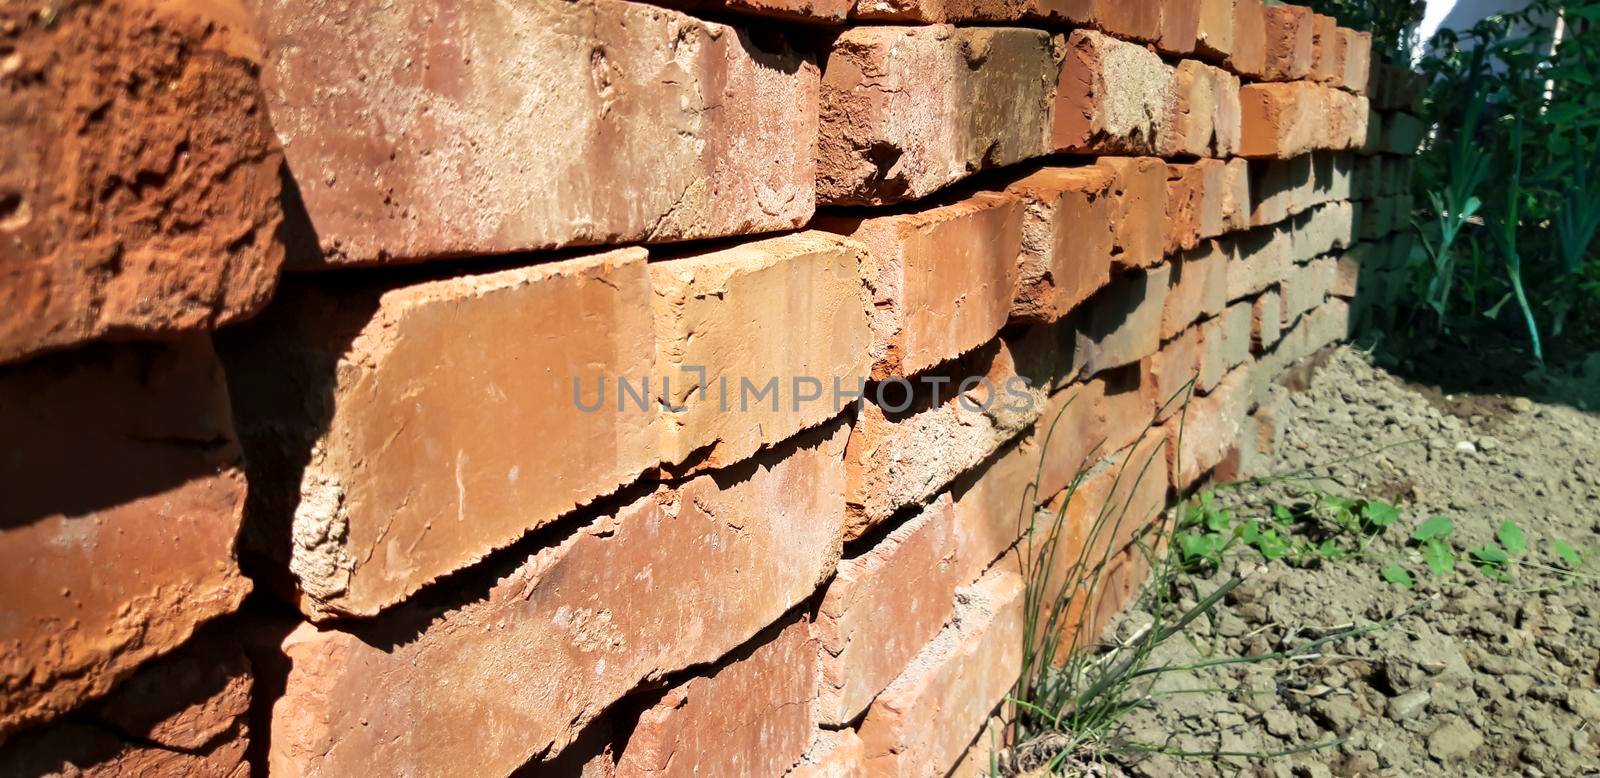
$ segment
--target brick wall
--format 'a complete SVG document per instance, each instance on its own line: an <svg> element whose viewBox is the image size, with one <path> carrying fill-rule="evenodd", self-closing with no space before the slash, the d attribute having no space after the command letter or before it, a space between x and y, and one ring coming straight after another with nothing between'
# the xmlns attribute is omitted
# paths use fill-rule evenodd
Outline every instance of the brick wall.
<svg viewBox="0 0 1600 778"><path fill-rule="evenodd" d="M1021 661L1025 563L1035 509L1071 503L1058 556L1103 555L1098 601L1078 604L1063 630L1093 635L1148 575L1134 540L1181 493L1270 443L1271 419L1254 411L1275 378L1370 313L1408 249L1409 161L1422 136L1416 76L1369 62L1369 39L1299 7L1240 0L943 3L932 0L557 0L377 3L289 0L181 4L95 0L0 10L0 428L8 444L0 465L0 773L382 775L935 775L976 770ZM1087 526L1109 504L1129 506L1129 526L1101 537Z"/></svg>

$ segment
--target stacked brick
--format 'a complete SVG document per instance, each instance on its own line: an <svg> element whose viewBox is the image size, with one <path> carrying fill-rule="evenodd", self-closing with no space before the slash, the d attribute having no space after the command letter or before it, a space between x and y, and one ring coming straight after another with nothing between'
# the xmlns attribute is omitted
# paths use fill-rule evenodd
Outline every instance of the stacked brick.
<svg viewBox="0 0 1600 778"><path fill-rule="evenodd" d="M16 488L0 528L7 619L0 619L0 762L93 772L492 774L943 775L980 764L1022 660L1027 577L1087 556L1096 596L1075 603L1057 641L1092 640L1146 577L1148 534L1174 497L1260 445L1258 406L1281 371L1345 334L1370 252L1391 252L1405 215L1411 80L1368 64L1369 40L1303 8L1243 0L1008 2L741 0L413 3L389 9L296 0L178 11L109 0L51 12L7 12L7 165L0 177L6 315L0 316L0 429L26 442L0 465ZM1060 543L1040 539L1061 515Z"/></svg>

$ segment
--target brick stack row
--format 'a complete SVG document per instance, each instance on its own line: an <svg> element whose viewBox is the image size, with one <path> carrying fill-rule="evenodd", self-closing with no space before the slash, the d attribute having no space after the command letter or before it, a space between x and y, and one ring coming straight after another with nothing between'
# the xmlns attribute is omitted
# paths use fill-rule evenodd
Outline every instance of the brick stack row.
<svg viewBox="0 0 1600 778"><path fill-rule="evenodd" d="M0 425L9 439L0 585L0 762L29 769L220 774L940 775L978 770L1022 661L1026 572L1095 556L1093 601L1076 603L1064 632L1091 639L1148 575L1144 535L1175 497L1271 443L1259 404L1284 369L1346 335L1352 311L1404 225L1415 81L1369 63L1370 39L1300 7L1245 0L942 3L929 0L603 0L370 4L332 0L271 0L180 9L109 0L52 11L4 11L7 164L0 176L3 296L14 303L0 319ZM1068 517L1052 557L1035 551L1042 519Z"/></svg>

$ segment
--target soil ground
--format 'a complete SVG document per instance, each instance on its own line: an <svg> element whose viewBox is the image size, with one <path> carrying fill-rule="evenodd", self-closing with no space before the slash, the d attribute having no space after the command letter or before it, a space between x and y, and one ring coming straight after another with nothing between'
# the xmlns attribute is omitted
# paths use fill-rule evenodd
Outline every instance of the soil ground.
<svg viewBox="0 0 1600 778"><path fill-rule="evenodd" d="M1286 480L1217 493L1240 518L1268 517L1271 505L1303 503L1315 494L1393 500L1404 513L1362 556L1296 566L1264 560L1248 547L1231 551L1214 573L1179 576L1172 585L1181 608L1191 604L1237 572L1255 570L1216 612L1157 649L1156 664L1267 654L1302 645L1330 631L1409 614L1383 629L1324 646L1312 656L1159 675L1148 704L1121 719L1111 741L1144 743L1164 753L1105 748L1106 772L1131 775L1396 776L1576 776L1600 774L1600 532L1600 417L1567 398L1553 405L1509 395L1458 393L1412 384L1374 366L1369 356L1348 346L1322 356L1308 383L1275 399L1280 439L1249 476L1311 469L1322 478ZM1496 529L1509 518L1525 530L1530 548L1509 567L1509 581L1496 581L1463 562L1449 576L1433 577L1409 538L1418 523L1437 514L1454 520L1453 544L1464 550L1495 541ZM1127 640L1151 621L1143 602L1108 626L1105 643ZM1589 552L1579 575L1562 574L1552 544L1558 538ZM1392 561L1403 565L1416 580L1412 591L1383 580L1378 570ZM1312 750L1269 758L1260 756L1303 748ZM1209 753L1210 757L1178 757L1172 752Z"/></svg>

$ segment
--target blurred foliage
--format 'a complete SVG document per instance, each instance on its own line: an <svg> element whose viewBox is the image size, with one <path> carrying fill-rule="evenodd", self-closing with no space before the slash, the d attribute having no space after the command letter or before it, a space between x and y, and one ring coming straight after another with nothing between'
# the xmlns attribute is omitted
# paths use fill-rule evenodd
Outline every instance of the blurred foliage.
<svg viewBox="0 0 1600 778"><path fill-rule="evenodd" d="M1417 30L1426 9L1426 0L1311 0L1306 4L1319 13L1335 17L1344 26L1373 33L1373 53L1388 61L1409 61L1411 52L1416 41Z"/></svg>

